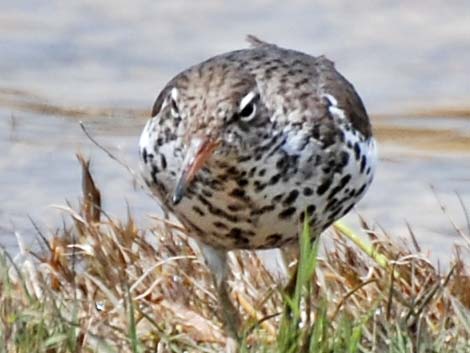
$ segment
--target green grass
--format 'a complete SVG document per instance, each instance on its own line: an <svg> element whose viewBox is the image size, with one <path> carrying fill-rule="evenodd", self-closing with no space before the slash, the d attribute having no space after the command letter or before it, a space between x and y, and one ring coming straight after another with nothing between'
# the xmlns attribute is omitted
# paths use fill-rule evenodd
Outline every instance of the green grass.
<svg viewBox="0 0 470 353"><path fill-rule="evenodd" d="M149 244L136 236L131 241L128 237L138 231L130 222L123 225L111 224L81 224L80 231L113 239L111 243L97 242L97 246L112 259L127 246L128 255L112 274L113 263L103 261L100 254L89 257L80 254L79 264L83 269L72 278L64 260L72 255L62 252L63 260L54 263L58 255L29 262L13 263L5 254L0 257L0 352L148 352L163 347L169 352L197 351L216 352L223 348L223 341L209 338L211 329L217 330L222 337L217 318L217 303L198 287L210 290L210 278L186 241L182 245L166 239L162 258L144 258L150 254ZM278 333L270 338L262 325L256 325L246 338L241 352L314 352L318 353L349 352L470 352L468 308L452 292L451 279L455 278L461 286L469 278L454 268L447 279L443 277L436 281L430 281L432 271L422 277L417 269L413 278L402 268L398 278L392 279L392 269L387 270L369 261L375 271L383 271L379 276L355 286L357 268L352 268L334 281L325 282L325 274L333 268L339 274L349 266L346 254L355 250L342 242L323 259L318 256L319 240L312 242L305 227L300 240L301 250L295 281L287 293L276 289L268 294L259 287L254 299L245 293L257 311L275 315L269 320ZM148 291L149 285L139 286L137 282L148 283L143 276L152 276L151 282L165 281L154 291L163 296L162 287L169 285L168 279L180 271L197 279L194 283L182 281L176 291L189 290L182 295L195 299L168 311L161 309L162 302L178 301L178 297L167 291L166 298L141 297L143 292ZM147 262L149 267L160 261L163 267L169 265L168 250L175 251L176 244L188 258L186 266L174 266L145 273L149 268L135 268L138 261ZM213 325L198 333L183 326L182 321L194 317L202 323ZM269 277L261 267L251 267L250 275L269 282ZM238 260L256 264L256 258L249 253L239 253ZM413 295L405 293L412 288L409 281L414 280L415 284L428 277ZM363 261L357 264L359 270L368 259L360 253L353 254ZM96 227L114 230L115 234L96 233ZM67 230L60 239L69 245L71 230ZM98 303L105 303L105 309L101 312L95 308ZM52 251L63 251L65 247L57 245ZM181 315L180 319L174 320L175 313ZM254 320L245 316L247 323ZM260 299L267 297L261 305Z"/></svg>
<svg viewBox="0 0 470 353"><path fill-rule="evenodd" d="M197 248L182 235L176 235L171 224L155 221L155 229L138 229L130 214L125 222L113 219L91 204L99 193L88 173L87 188L81 207L76 211L68 206L62 209L71 224L51 234L40 254L23 253L15 262L4 251L0 255L0 353L71 352L221 352L225 344L225 335L221 327L218 303L213 294L212 279L202 261ZM300 255L295 276L285 290L280 288L253 253L241 251L231 258L233 298L239 304L246 330L240 352L321 353L345 353L362 352L393 353L470 352L470 278L463 262L456 257L449 272L442 274L420 254L373 230L363 222L364 234L360 237L341 224L331 231L334 245L319 254L320 240L311 241L308 228L304 227L300 240Z"/></svg>

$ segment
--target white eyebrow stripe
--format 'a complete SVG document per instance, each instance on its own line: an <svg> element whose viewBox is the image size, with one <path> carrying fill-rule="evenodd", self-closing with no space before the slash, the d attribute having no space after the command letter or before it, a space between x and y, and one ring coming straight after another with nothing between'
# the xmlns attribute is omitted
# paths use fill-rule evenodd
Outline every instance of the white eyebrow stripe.
<svg viewBox="0 0 470 353"><path fill-rule="evenodd" d="M329 94L323 94L322 97L324 97L329 101L332 106L338 106L338 103L336 99L333 95Z"/></svg>
<svg viewBox="0 0 470 353"><path fill-rule="evenodd" d="M339 107L334 106L330 106L328 109L331 114L335 115L341 119L345 119L345 114L343 110L338 108Z"/></svg>
<svg viewBox="0 0 470 353"><path fill-rule="evenodd" d="M345 119L345 114L344 110L340 109L338 106L338 102L336 98L332 95L327 93L326 93L321 96L325 98L329 101L330 105L328 108L328 109L331 114L336 116L341 119Z"/></svg>
<svg viewBox="0 0 470 353"><path fill-rule="evenodd" d="M179 93L176 87L173 87L171 91L171 96L174 101L177 101L179 94Z"/></svg>
<svg viewBox="0 0 470 353"><path fill-rule="evenodd" d="M257 92L251 91L244 97L242 99L239 106L239 111L242 111L255 97Z"/></svg>

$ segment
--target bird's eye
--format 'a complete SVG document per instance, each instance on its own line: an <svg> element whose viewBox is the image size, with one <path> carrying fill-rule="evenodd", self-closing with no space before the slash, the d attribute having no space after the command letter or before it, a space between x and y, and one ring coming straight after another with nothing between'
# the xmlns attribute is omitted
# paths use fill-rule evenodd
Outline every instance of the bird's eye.
<svg viewBox="0 0 470 353"><path fill-rule="evenodd" d="M179 110L177 105L175 101L176 100L171 99L170 105L171 113L173 117L179 117Z"/></svg>
<svg viewBox="0 0 470 353"><path fill-rule="evenodd" d="M241 120L246 122L252 120L256 115L256 106L257 98L259 97L256 93L252 92L251 92L249 94L244 97L241 101L240 105L240 109L238 115Z"/></svg>
<svg viewBox="0 0 470 353"><path fill-rule="evenodd" d="M243 108L239 113L240 118L245 121L247 121L251 120L254 116L256 112L256 107L254 103L252 102L251 102Z"/></svg>

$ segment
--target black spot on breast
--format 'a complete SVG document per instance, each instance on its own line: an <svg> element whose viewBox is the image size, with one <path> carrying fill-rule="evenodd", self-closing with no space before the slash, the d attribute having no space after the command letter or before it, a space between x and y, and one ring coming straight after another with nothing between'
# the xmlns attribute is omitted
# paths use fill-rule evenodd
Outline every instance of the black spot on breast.
<svg viewBox="0 0 470 353"><path fill-rule="evenodd" d="M239 173L237 168L233 166L230 166L227 170L227 174L234 176L238 175Z"/></svg>
<svg viewBox="0 0 470 353"><path fill-rule="evenodd" d="M282 157L280 157L276 163L276 168L283 170L287 164L288 162L288 157L285 153Z"/></svg>
<svg viewBox="0 0 470 353"><path fill-rule="evenodd" d="M295 189L291 191L284 200L282 204L286 206L291 204L294 203L299 195L299 191L296 189Z"/></svg>
<svg viewBox="0 0 470 353"><path fill-rule="evenodd" d="M244 156L240 156L238 159L239 164L240 163L248 161L252 159L252 155L248 155Z"/></svg>
<svg viewBox="0 0 470 353"><path fill-rule="evenodd" d="M252 167L249 172L249 177L252 178L256 172L257 168L258 167Z"/></svg>
<svg viewBox="0 0 470 353"><path fill-rule="evenodd" d="M333 130L327 130L323 132L324 133L320 136L320 140L322 143L322 147L326 149L327 148L332 145L336 142L336 132Z"/></svg>
<svg viewBox="0 0 470 353"><path fill-rule="evenodd" d="M276 244L282 239L282 235L278 233L273 233L275 234L270 234L266 239L270 246L274 246Z"/></svg>
<svg viewBox="0 0 470 353"><path fill-rule="evenodd" d="M266 174L266 169L264 168L262 169L258 172L258 174L261 178L262 177Z"/></svg>
<svg viewBox="0 0 470 353"><path fill-rule="evenodd" d="M343 214L346 214L354 207L354 203L350 205L344 210Z"/></svg>
<svg viewBox="0 0 470 353"><path fill-rule="evenodd" d="M272 202L276 203L280 201L284 196L285 195L284 193L280 193L273 197Z"/></svg>
<svg viewBox="0 0 470 353"><path fill-rule="evenodd" d="M297 208L295 207L290 207L286 209L285 209L280 213L279 213L278 217L281 219L286 219L291 217L297 210Z"/></svg>
<svg viewBox="0 0 470 353"><path fill-rule="evenodd" d="M299 155L293 155L283 154L283 156L277 161L276 166L278 170L280 170L280 174L285 174L290 173L295 174L297 170L296 168L298 167Z"/></svg>
<svg viewBox="0 0 470 353"><path fill-rule="evenodd" d="M364 155L363 154L361 158L360 169L360 173L364 173L365 168L366 164L366 156Z"/></svg>
<svg viewBox="0 0 470 353"><path fill-rule="evenodd" d="M339 138L341 143L344 143L345 139L345 135L343 131L341 130L339 130L338 133Z"/></svg>
<svg viewBox="0 0 470 353"><path fill-rule="evenodd" d="M248 185L249 182L248 179L244 178L239 178L241 179L237 179L236 181L238 185L238 186L243 187L247 185Z"/></svg>
<svg viewBox="0 0 470 353"><path fill-rule="evenodd" d="M198 200L204 205L210 208L211 206L212 208L212 203L208 200L207 199L207 198L201 195L198 195Z"/></svg>
<svg viewBox="0 0 470 353"><path fill-rule="evenodd" d="M322 170L324 174L329 174L331 173L331 169L328 165L326 168L325 166Z"/></svg>
<svg viewBox="0 0 470 353"><path fill-rule="evenodd" d="M359 190L357 190L357 193L356 191L355 196L360 196L365 190L367 186L367 184L363 184Z"/></svg>
<svg viewBox="0 0 470 353"><path fill-rule="evenodd" d="M241 229L237 227L233 228L225 235L228 237L234 239L236 243L243 246L247 246L250 242L249 239L244 236L248 234L247 233Z"/></svg>
<svg viewBox="0 0 470 353"><path fill-rule="evenodd" d="M147 164L147 149L144 147L142 151L142 158L145 164Z"/></svg>
<svg viewBox="0 0 470 353"><path fill-rule="evenodd" d="M174 118L173 117L172 124L174 128L177 128L178 127L182 120L183 119L179 116Z"/></svg>
<svg viewBox="0 0 470 353"><path fill-rule="evenodd" d="M229 228L228 227L225 223L218 221L214 222L213 224L216 228L225 230Z"/></svg>
<svg viewBox="0 0 470 353"><path fill-rule="evenodd" d="M332 183L332 178L328 178L327 180L326 178L320 186L318 186L317 191L316 189L318 195L321 196L329 189Z"/></svg>
<svg viewBox="0 0 470 353"><path fill-rule="evenodd" d="M277 174L273 175L270 179L268 183L271 185L273 185L279 182L280 179L282 175L280 174Z"/></svg>
<svg viewBox="0 0 470 353"><path fill-rule="evenodd" d="M312 217L316 210L316 206L313 204L311 204L307 207L306 211L308 216L311 217Z"/></svg>
<svg viewBox="0 0 470 353"><path fill-rule="evenodd" d="M273 205L267 205L260 208L252 210L250 214L251 216L255 216L260 215L267 212L273 211L275 208L275 206Z"/></svg>
<svg viewBox="0 0 470 353"><path fill-rule="evenodd" d="M164 139L163 137L159 137L158 139L157 137L156 143L154 148L156 151L158 145L160 148L164 143Z"/></svg>
<svg viewBox="0 0 470 353"><path fill-rule="evenodd" d="M230 193L230 197L231 196L238 198L244 198L245 196L245 191L242 189L238 188L234 188Z"/></svg>
<svg viewBox="0 0 470 353"><path fill-rule="evenodd" d="M162 169L165 170L167 167L167 162L164 154L161 154L160 156Z"/></svg>
<svg viewBox="0 0 470 353"><path fill-rule="evenodd" d="M206 189L202 189L201 192L205 197L211 198L213 195L213 194L210 190Z"/></svg>
<svg viewBox="0 0 470 353"><path fill-rule="evenodd" d="M311 133L312 131L312 136L315 140L319 140L320 138L320 127L319 125L315 125L315 127L314 125L312 129Z"/></svg>
<svg viewBox="0 0 470 353"><path fill-rule="evenodd" d="M348 164L349 158L349 153L345 151L342 151L340 154L340 167L343 168Z"/></svg>
<svg viewBox="0 0 470 353"><path fill-rule="evenodd" d="M205 214L203 210L197 206L193 206L192 209L201 216L205 216Z"/></svg>
<svg viewBox="0 0 470 353"><path fill-rule="evenodd" d="M151 170L151 176L154 183L157 183L157 174L159 173L159 169L153 164L152 163Z"/></svg>
<svg viewBox="0 0 470 353"><path fill-rule="evenodd" d="M309 187L305 187L303 190L303 194L306 196L311 196L313 193L313 189Z"/></svg>
<svg viewBox="0 0 470 353"><path fill-rule="evenodd" d="M193 196L194 198L196 194L193 188L192 189L190 184L190 187L187 188L185 195L186 198L191 200L192 198L193 200Z"/></svg>
<svg viewBox="0 0 470 353"><path fill-rule="evenodd" d="M331 199L330 199L325 207L326 212L327 211L331 211L334 207L335 208L338 202L338 199L334 197Z"/></svg>
<svg viewBox="0 0 470 353"><path fill-rule="evenodd" d="M212 190L221 191L223 188L223 184L220 180L216 179L212 179L208 184Z"/></svg>
<svg viewBox="0 0 470 353"><path fill-rule="evenodd" d="M249 247L250 241L250 240L244 237L239 237L241 238L237 238L235 242L239 247Z"/></svg>
<svg viewBox="0 0 470 353"><path fill-rule="evenodd" d="M234 228L232 228L227 235L232 238L239 238L242 234L242 230L240 228L236 227Z"/></svg>
<svg viewBox="0 0 470 353"><path fill-rule="evenodd" d="M220 208L215 206L203 196L202 195L198 195L197 197L200 202L205 206L206 206L210 214L221 217L229 221L234 222L238 222L240 218L235 215L231 214Z"/></svg>
<svg viewBox="0 0 470 353"><path fill-rule="evenodd" d="M254 237L256 234L254 231L246 230L245 229L245 234L250 237Z"/></svg>
<svg viewBox="0 0 470 353"><path fill-rule="evenodd" d="M358 142L354 143L354 151L356 160L359 161L360 157L360 147Z"/></svg>
<svg viewBox="0 0 470 353"><path fill-rule="evenodd" d="M328 223L331 224L338 218L339 218L340 214L342 211L342 207L340 207L332 211L328 218Z"/></svg>
<svg viewBox="0 0 470 353"><path fill-rule="evenodd" d="M227 207L227 209L233 212L237 212L245 208L243 204L237 203L239 204L229 204Z"/></svg>
<svg viewBox="0 0 470 353"><path fill-rule="evenodd" d="M164 132L167 142L170 142L176 140L176 134L172 132L170 128L168 127L169 128L165 128Z"/></svg>
<svg viewBox="0 0 470 353"><path fill-rule="evenodd" d="M307 78L304 78L299 81L295 82L294 86L296 87L294 88L299 88L304 85L305 85L310 82L310 77L305 77Z"/></svg>
<svg viewBox="0 0 470 353"><path fill-rule="evenodd" d="M346 174L348 175L343 176L338 184L338 185L333 188L328 196L328 198L331 198L343 189L350 181L352 177L350 174Z"/></svg>
<svg viewBox="0 0 470 353"><path fill-rule="evenodd" d="M262 182L258 180L255 180L253 184L255 188L255 192L260 192L266 188L267 184Z"/></svg>

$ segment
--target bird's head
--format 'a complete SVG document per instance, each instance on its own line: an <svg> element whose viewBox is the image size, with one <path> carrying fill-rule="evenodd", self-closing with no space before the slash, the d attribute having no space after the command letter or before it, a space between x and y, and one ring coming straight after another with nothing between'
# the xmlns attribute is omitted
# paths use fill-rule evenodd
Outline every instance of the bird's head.
<svg viewBox="0 0 470 353"><path fill-rule="evenodd" d="M182 141L184 154L184 161L181 167L173 196L173 203L177 204L183 197L186 189L200 169L211 159L223 156L225 160L253 154L257 146L270 129L270 117L269 110L263 100L255 77L239 63L235 63L228 60L219 59L212 62L206 62L193 67L176 76L166 87L157 99L152 113L158 119L171 119L177 126L177 138Z"/></svg>

